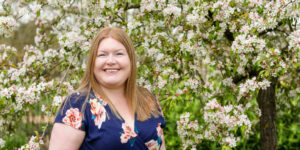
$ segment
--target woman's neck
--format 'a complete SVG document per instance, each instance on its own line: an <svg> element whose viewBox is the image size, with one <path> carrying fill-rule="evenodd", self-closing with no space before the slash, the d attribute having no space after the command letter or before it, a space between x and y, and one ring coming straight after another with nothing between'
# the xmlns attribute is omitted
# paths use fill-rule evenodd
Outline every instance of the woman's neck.
<svg viewBox="0 0 300 150"><path fill-rule="evenodd" d="M103 91L110 100L114 103L115 100L125 99L126 100L125 88L124 87L114 88L109 88L101 87Z"/></svg>
<svg viewBox="0 0 300 150"><path fill-rule="evenodd" d="M134 129L134 114L132 111L131 107L128 103L125 92L125 87L119 88L108 89L104 87L101 87L106 95L114 106L124 121L133 129Z"/></svg>

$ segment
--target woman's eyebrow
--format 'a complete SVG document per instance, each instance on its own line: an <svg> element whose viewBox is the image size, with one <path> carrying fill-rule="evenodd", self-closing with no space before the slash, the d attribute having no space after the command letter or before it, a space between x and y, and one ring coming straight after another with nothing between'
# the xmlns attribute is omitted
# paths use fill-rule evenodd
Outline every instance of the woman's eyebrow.
<svg viewBox="0 0 300 150"><path fill-rule="evenodd" d="M99 49L99 51L104 51L102 52L111 51L111 49L110 49ZM112 51L124 51L126 49L112 49Z"/></svg>

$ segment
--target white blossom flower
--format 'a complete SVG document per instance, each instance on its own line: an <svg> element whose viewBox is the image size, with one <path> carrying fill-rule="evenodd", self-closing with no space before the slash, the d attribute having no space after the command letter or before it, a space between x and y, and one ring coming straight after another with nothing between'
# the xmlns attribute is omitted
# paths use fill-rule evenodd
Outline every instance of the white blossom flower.
<svg viewBox="0 0 300 150"><path fill-rule="evenodd" d="M3 17L5 16L0 16L0 36L9 37L13 35L13 32L16 28L17 24L16 20L12 17L11 16Z"/></svg>
<svg viewBox="0 0 300 150"><path fill-rule="evenodd" d="M227 77L229 78L226 78L222 81L225 86L234 86L235 84L234 85L232 77Z"/></svg>
<svg viewBox="0 0 300 150"><path fill-rule="evenodd" d="M231 136L227 137L226 137L222 139L222 143L223 143L230 146L231 147L235 147L236 145L236 141L235 137Z"/></svg>
<svg viewBox="0 0 300 150"><path fill-rule="evenodd" d="M157 60L155 61L160 61L161 60L166 56L162 53L158 53L158 54L155 59Z"/></svg>
<svg viewBox="0 0 300 150"><path fill-rule="evenodd" d="M0 148L3 148L4 147L6 142L1 138L0 139Z"/></svg>
<svg viewBox="0 0 300 150"><path fill-rule="evenodd" d="M265 79L266 80L261 81L263 82L258 82L258 86L264 90L265 90L270 86L271 82Z"/></svg>
<svg viewBox="0 0 300 150"><path fill-rule="evenodd" d="M229 106L224 106L224 109L226 113L232 112L230 111L233 109L232 105L227 105Z"/></svg>
<svg viewBox="0 0 300 150"><path fill-rule="evenodd" d="M299 48L300 50L299 46L300 48L300 29L296 29L298 30L292 32L289 36L288 38L289 40L289 48L290 50L294 49L298 49L300 52ZM297 57L300 58L300 56Z"/></svg>
<svg viewBox="0 0 300 150"><path fill-rule="evenodd" d="M22 146L19 150L28 150L26 149L35 150L40 150L40 144L44 144L43 140L41 138L34 136L33 135L30 139L30 140L26 145Z"/></svg>
<svg viewBox="0 0 300 150"><path fill-rule="evenodd" d="M164 79L160 76L158 76L158 88L161 89L167 84L167 80Z"/></svg>
<svg viewBox="0 0 300 150"><path fill-rule="evenodd" d="M262 39L260 39L255 36L247 36L246 34L242 34L237 36L232 44L232 48L233 52L240 54L238 53L246 53L255 52L253 51L257 50L257 52L262 52L265 47L266 44L264 40Z"/></svg>
<svg viewBox="0 0 300 150"><path fill-rule="evenodd" d="M167 9L166 7L163 11L163 13L165 16L173 14L175 17L179 17L181 14L181 9L176 6L173 4L168 4Z"/></svg>
<svg viewBox="0 0 300 150"><path fill-rule="evenodd" d="M61 96L56 96L53 98L53 102L52 105L55 106L60 106L63 101L63 97Z"/></svg>
<svg viewBox="0 0 300 150"><path fill-rule="evenodd" d="M156 1L154 0L142 0L140 4L141 6L141 11L148 11L149 12L153 10L156 10L156 5L155 7Z"/></svg>
<svg viewBox="0 0 300 150"><path fill-rule="evenodd" d="M46 109L46 106L44 105L41 106L41 110L43 113Z"/></svg>

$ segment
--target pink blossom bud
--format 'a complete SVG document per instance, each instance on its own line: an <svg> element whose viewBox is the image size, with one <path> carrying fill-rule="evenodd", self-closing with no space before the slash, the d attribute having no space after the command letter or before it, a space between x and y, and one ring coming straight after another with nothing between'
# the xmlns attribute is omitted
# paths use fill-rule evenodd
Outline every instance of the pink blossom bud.
<svg viewBox="0 0 300 150"><path fill-rule="evenodd" d="M266 64L265 67L268 67L270 65Z"/></svg>
<svg viewBox="0 0 300 150"><path fill-rule="evenodd" d="M39 20L38 18L35 22L35 25L38 25L39 21Z"/></svg>

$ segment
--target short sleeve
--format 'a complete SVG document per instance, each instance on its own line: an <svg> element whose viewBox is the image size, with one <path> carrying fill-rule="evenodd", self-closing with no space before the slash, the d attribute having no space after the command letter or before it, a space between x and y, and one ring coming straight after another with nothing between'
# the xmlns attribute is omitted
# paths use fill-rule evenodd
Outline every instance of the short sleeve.
<svg viewBox="0 0 300 150"><path fill-rule="evenodd" d="M70 126L77 129L85 131L86 123L87 122L85 118L82 116L87 114L85 112L83 115L81 110L87 96L81 93L74 93L66 99L62 105L56 117L54 122L57 123L62 123Z"/></svg>
<svg viewBox="0 0 300 150"><path fill-rule="evenodd" d="M166 126L165 118L162 116L161 128L165 128Z"/></svg>

